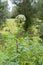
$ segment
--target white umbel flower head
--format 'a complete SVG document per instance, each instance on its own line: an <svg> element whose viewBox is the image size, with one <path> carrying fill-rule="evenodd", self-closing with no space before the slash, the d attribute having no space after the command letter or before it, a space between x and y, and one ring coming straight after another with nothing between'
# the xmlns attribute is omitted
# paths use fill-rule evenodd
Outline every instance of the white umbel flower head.
<svg viewBox="0 0 43 65"><path fill-rule="evenodd" d="M21 15L16 16L16 19L23 21L22 22L26 21L26 17L24 15L20 14Z"/></svg>

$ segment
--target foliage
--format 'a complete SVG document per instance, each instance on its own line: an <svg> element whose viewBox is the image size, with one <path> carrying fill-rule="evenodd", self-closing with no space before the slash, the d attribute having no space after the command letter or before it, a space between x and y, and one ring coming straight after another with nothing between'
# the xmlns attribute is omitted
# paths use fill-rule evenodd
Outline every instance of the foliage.
<svg viewBox="0 0 43 65"><path fill-rule="evenodd" d="M37 64L37 65L42 65L43 64L43 43L41 43L41 39L38 36L36 37L36 36L30 36L29 34L26 35L26 33L22 32L22 34L24 33L24 35L20 35L23 28L20 28L19 27L17 28L18 32L16 32L16 29L15 29L17 26L16 26L16 23L13 23L18 21L16 19L13 19L13 20L12 19L7 19L6 25L11 30L11 33L9 31L6 31L5 32L3 31L3 33L0 34L0 39L1 41L0 41L0 65L36 65ZM32 30L36 32L35 27L34 26L32 26ZM12 26L14 27L12 28ZM12 31L12 29L14 30ZM9 22L9 23L8 23ZM14 28L14 29L13 28ZM13 31L14 31L14 32ZM13 32L13 33L12 33ZM16 34L15 33L16 33ZM20 34L19 34L20 33ZM18 35L17 35L18 34Z"/></svg>
<svg viewBox="0 0 43 65"><path fill-rule="evenodd" d="M17 5L18 9L18 14L21 14L25 16L26 18L26 20L24 26L24 30L27 30L28 26L30 26L32 23L32 19L31 21L33 14L33 10L31 5L31 1L30 0L26 1L28 0L18 0L17 2L14 0L13 1L13 3Z"/></svg>
<svg viewBox="0 0 43 65"><path fill-rule="evenodd" d="M17 8L18 10L17 6L14 6L12 7L11 18L15 18L18 14Z"/></svg>
<svg viewBox="0 0 43 65"><path fill-rule="evenodd" d="M27 0L29 1L25 0L17 0L19 1L15 0L11 0L13 3L17 5L19 14L21 14L25 15L26 19L24 26L25 31L26 29L29 30L27 28L31 26L32 25L34 25L34 21L33 18L38 18L42 20L43 20L43 14L42 16L43 12L43 0ZM36 24L36 23L35 22L35 24Z"/></svg>
<svg viewBox="0 0 43 65"><path fill-rule="evenodd" d="M2 26L2 23L5 22L5 19L6 21L6 23L7 24L3 25L3 29L1 30L0 31L0 65L43 65L43 20L42 21L43 18L42 16L41 18L42 18L40 21L38 17L39 16L40 17L39 13L42 15L41 13L43 13L41 11L43 2L42 1L43 0L39 0L37 3L37 5L35 1L37 0L32 0L34 1L30 0L22 0L24 1L20 0L16 1L18 0L13 0L17 2L15 3L18 7L18 10L20 14L16 17L14 18L16 19L9 19L6 20L6 17L7 13L6 15L7 10L6 12L7 8L6 10L7 6L7 3L5 2L1 2L1 0L0 1L0 17L1 15L0 20L0 25ZM40 7L39 3L40 5L40 1L41 3L41 8L38 7ZM15 12L13 12L11 13L10 11L11 15ZM8 14L10 15L9 12ZM17 14L16 12L15 15ZM39 11L40 9L40 13ZM36 13L37 11L37 15ZM24 25L24 29L23 27ZM26 29L26 33L25 31Z"/></svg>
<svg viewBox="0 0 43 65"><path fill-rule="evenodd" d="M43 20L43 0L38 0L37 7L38 11L37 16L39 19Z"/></svg>
<svg viewBox="0 0 43 65"><path fill-rule="evenodd" d="M8 32L8 31L12 33L16 33L18 29L17 27L16 20L17 19L7 19L6 21L6 25L4 26L2 30L3 30L4 33L5 31Z"/></svg>
<svg viewBox="0 0 43 65"><path fill-rule="evenodd" d="M1 0L0 1L0 28L5 21L7 16L7 10L8 12L7 8L8 10L7 5L7 1L3 2L1 2Z"/></svg>
<svg viewBox="0 0 43 65"><path fill-rule="evenodd" d="M40 42L40 38L38 37L33 37L27 36L18 38L13 34L10 33L6 34L2 34L2 37L5 42L4 45L0 45L0 65L37 65L35 64L40 65L42 65L43 63L43 47L40 43L39 40Z"/></svg>
<svg viewBox="0 0 43 65"><path fill-rule="evenodd" d="M32 19L34 15L35 13L36 15L36 8L31 5L32 1L30 0L26 1L28 0L21 0L20 2L20 0L16 2L15 0L14 1L14 2L17 6L18 8L18 12L19 14L23 14L26 18L26 20L24 26L24 30L28 30L28 26L29 28L33 23L33 19ZM19 3L18 4L18 2L19 2Z"/></svg>

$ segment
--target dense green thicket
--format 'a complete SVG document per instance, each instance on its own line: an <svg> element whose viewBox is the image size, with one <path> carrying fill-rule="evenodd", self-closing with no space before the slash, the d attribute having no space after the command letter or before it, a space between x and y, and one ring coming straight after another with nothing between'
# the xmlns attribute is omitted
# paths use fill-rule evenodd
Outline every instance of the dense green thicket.
<svg viewBox="0 0 43 65"><path fill-rule="evenodd" d="M36 0L38 1L34 0L27 0L29 1L25 0L17 0L19 1L15 0L11 0L13 4L16 4L18 8L17 11L18 9L18 14L22 14L25 15L26 19L24 26L24 30L28 31L27 30L29 29L27 28L31 26L36 24L39 26L41 25L39 25L41 23L38 22L36 22L37 21L32 19L34 18L38 18L42 20L43 20L43 0ZM40 23L38 24L36 23ZM14 10L13 9L13 11L14 11ZM35 24L34 23L35 21ZM41 31L40 30L40 32L41 32Z"/></svg>
<svg viewBox="0 0 43 65"><path fill-rule="evenodd" d="M43 63L43 46L41 42L41 39L38 37L32 37L28 36L22 37L22 36L18 38L13 34L7 33L9 34L2 34L2 38L4 41L4 46L2 43L0 46L0 65L37 65L35 64L40 65L42 65Z"/></svg>
<svg viewBox="0 0 43 65"><path fill-rule="evenodd" d="M26 20L24 26L24 30L27 31L28 30L28 26L29 28L32 24L33 26L33 17L35 17L35 15L33 15L37 13L37 10L34 4L36 4L35 2L32 6L31 4L34 2L30 0L20 0L16 2L17 1L13 0L14 2L13 3L17 5L18 9L17 8L18 14L23 14L26 18ZM34 7L33 8L33 6L34 6Z"/></svg>

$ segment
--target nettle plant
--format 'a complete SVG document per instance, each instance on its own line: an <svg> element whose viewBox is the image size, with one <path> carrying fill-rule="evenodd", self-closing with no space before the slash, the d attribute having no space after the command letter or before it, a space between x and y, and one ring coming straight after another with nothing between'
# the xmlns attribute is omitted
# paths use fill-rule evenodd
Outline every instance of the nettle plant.
<svg viewBox="0 0 43 65"><path fill-rule="evenodd" d="M5 40L5 45L3 46L2 50L0 50L0 65L43 65L43 46L42 45L40 45L38 37L29 37L29 36L18 38L15 35L12 34L6 34L6 35L4 33L3 38ZM38 39L37 41L36 38ZM35 40L34 40L35 39Z"/></svg>

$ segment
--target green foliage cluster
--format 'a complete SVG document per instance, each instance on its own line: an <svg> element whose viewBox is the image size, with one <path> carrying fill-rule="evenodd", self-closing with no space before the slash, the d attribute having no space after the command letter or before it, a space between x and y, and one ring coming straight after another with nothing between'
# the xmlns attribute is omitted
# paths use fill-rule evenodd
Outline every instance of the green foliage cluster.
<svg viewBox="0 0 43 65"><path fill-rule="evenodd" d="M11 0L12 3L17 5L18 9L17 8L18 14L22 14L25 15L26 19L24 26L24 30L27 31L28 29L28 27L32 26L34 23L33 17L34 18L38 18L42 20L43 20L43 0L17 0L19 1L15 0ZM35 23L35 24L36 24L37 23Z"/></svg>
<svg viewBox="0 0 43 65"><path fill-rule="evenodd" d="M43 20L43 0L38 0L37 7L38 11L37 15L39 19Z"/></svg>
<svg viewBox="0 0 43 65"><path fill-rule="evenodd" d="M32 23L32 19L31 21L33 15L33 11L30 0L26 1L28 0L23 0L23 2L19 4L18 5L18 10L19 14L21 14L25 15L26 19L24 26L24 30L28 31L27 30L29 26L30 27Z"/></svg>
<svg viewBox="0 0 43 65"><path fill-rule="evenodd" d="M1 1L3 0L0 0L0 28L4 22L5 23L7 16L7 12L8 10L7 5L7 1L3 2Z"/></svg>
<svg viewBox="0 0 43 65"><path fill-rule="evenodd" d="M0 65L43 65L43 47L40 42L41 41L39 37L32 37L28 36L22 37L22 36L18 38L13 34L7 33L9 34L2 34L2 38L4 41L4 45L0 44Z"/></svg>

